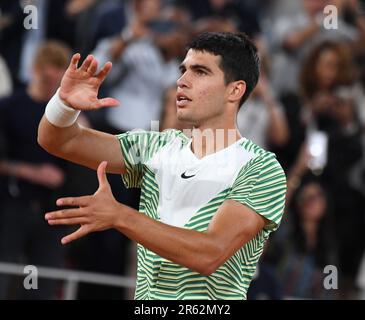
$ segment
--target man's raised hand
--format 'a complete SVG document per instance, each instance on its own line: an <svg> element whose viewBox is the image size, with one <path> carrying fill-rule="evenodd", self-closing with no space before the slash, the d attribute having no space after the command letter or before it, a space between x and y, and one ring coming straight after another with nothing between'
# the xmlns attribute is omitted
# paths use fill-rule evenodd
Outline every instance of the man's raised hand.
<svg viewBox="0 0 365 320"><path fill-rule="evenodd" d="M79 53L73 55L69 66L65 73L61 82L61 87L59 93L61 99L69 106L75 109L82 110L89 110L98 109L104 107L115 106L119 105L119 101L115 99L111 98L98 99L98 93L100 86L113 66L111 62L107 62L101 70L97 74L98 62L91 54L86 58L80 67L77 67L81 57Z"/></svg>
<svg viewBox="0 0 365 320"><path fill-rule="evenodd" d="M66 244L70 242L85 236L92 232L101 231L112 228L114 227L117 220L123 213L123 209L125 206L115 200L110 186L107 179L105 170L107 165L107 161L103 161L98 168L97 173L99 184L99 188L93 195L78 197L71 197L58 199L56 203L58 206L67 207L74 207L67 209L63 209L48 213L44 216L50 225L80 225L80 227L74 232L62 238L62 244Z"/></svg>

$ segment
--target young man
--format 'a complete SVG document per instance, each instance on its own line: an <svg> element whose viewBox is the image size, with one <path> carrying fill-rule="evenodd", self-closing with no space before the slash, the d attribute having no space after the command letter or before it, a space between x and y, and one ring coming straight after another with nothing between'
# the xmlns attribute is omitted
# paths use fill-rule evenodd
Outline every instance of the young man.
<svg viewBox="0 0 365 320"><path fill-rule="evenodd" d="M45 214L50 225L81 225L78 230L62 239L64 244L84 236L91 232L114 228L138 243L138 269L136 299L245 299L247 290L265 243L270 233L279 226L284 207L286 184L285 175L274 154L265 151L240 135L235 124L237 111L255 86L259 75L259 64L256 48L245 35L226 33L207 33L199 36L191 43L185 59L181 65L181 76L177 81L177 118L193 125L192 138L187 138L181 131L171 130L163 132L129 132L116 136L84 128L75 123L79 111L117 105L118 101L111 98L97 99L98 89L111 67L109 62L96 75L97 63L91 55L77 68L80 55L74 55L69 68L65 74L58 94L50 101L39 127L39 143L48 151L58 156L97 170L100 187L93 196L59 199L56 205L77 207ZM126 186L142 188L139 212L118 203L113 197L104 172L122 174Z"/></svg>
<svg viewBox="0 0 365 320"><path fill-rule="evenodd" d="M63 266L65 255L65 248L58 246L58 239L65 230L50 230L44 222L43 215L44 211L55 210L54 201L59 195L66 176L66 163L44 151L37 143L37 128L48 102L55 93L68 66L72 51L62 43L55 41L46 41L38 48L34 58L30 83L23 89L18 89L11 95L0 100L0 140L4 141L5 146L3 154L0 150L0 261L59 267ZM0 299L14 298L19 299L53 299L57 293L57 282L47 279L40 279L39 290L27 290L22 286L13 285L12 277L0 273Z"/></svg>

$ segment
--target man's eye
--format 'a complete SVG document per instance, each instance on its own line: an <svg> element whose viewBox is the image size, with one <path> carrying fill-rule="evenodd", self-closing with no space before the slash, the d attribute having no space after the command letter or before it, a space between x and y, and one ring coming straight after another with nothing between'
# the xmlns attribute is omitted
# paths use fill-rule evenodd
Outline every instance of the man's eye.
<svg viewBox="0 0 365 320"><path fill-rule="evenodd" d="M202 70L198 70L195 72L199 75L206 75L206 72Z"/></svg>

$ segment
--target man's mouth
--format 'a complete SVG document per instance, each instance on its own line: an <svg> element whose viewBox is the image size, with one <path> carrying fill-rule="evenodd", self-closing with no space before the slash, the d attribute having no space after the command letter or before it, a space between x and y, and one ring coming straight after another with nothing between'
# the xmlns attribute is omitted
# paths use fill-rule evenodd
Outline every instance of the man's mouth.
<svg viewBox="0 0 365 320"><path fill-rule="evenodd" d="M191 99L184 94L182 93L177 93L176 98L176 103L178 107L185 107L188 103L192 101Z"/></svg>

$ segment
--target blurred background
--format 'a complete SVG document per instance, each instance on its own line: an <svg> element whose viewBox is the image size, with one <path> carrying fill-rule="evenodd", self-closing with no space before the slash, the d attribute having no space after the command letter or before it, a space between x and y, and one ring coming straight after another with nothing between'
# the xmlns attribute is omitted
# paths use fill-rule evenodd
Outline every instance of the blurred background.
<svg viewBox="0 0 365 320"><path fill-rule="evenodd" d="M53 209L58 196L76 196L94 193L98 186L95 172L50 156L37 145L37 127L48 101L57 90L72 53L79 51L84 59L89 53L95 55L101 66L108 60L113 61L113 68L101 90L100 96L111 96L121 101L121 107L83 113L79 120L83 125L114 134L137 128L151 130L151 121L160 120L159 130L186 127L176 119L175 95L178 66L184 56L186 43L196 34L206 31L244 31L256 42L262 62L260 81L250 98L239 112L237 121L241 134L276 154L287 175L288 187L286 211L279 230L271 235L248 293L248 299L365 299L365 200L365 133L365 1L354 0L42 0L0 0L0 299L133 299L133 279L135 275L135 245L122 235L113 230L93 234L64 247L60 245L61 236L73 230L68 227L49 227L44 218L44 213ZM109 179L116 199L138 209L139 190L125 189L119 176L110 175ZM22 266L30 264L40 267L38 290L24 290ZM336 6L338 17L334 29L326 29L324 9L329 3ZM31 21L27 5L35 5L37 15ZM324 285L329 275L334 289L326 289ZM330 264L336 272L329 274L324 271ZM35 28L26 28L25 21Z"/></svg>

